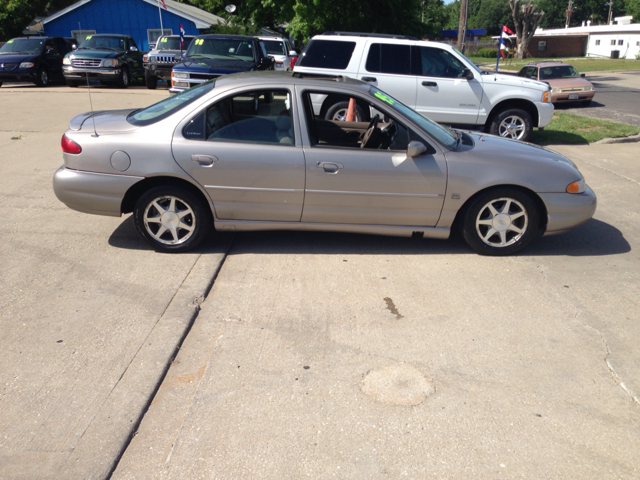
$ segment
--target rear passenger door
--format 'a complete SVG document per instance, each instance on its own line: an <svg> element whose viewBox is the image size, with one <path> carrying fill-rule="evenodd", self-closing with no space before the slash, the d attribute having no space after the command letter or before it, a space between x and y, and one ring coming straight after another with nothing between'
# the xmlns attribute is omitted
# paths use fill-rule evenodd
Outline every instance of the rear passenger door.
<svg viewBox="0 0 640 480"><path fill-rule="evenodd" d="M217 100L184 120L176 129L172 144L173 155L178 164L206 190L213 202L217 218L224 220L241 220L295 222L300 221L304 194L305 171L302 144L295 126L295 113L290 90L265 86L264 90L251 89L239 91Z"/></svg>
<svg viewBox="0 0 640 480"><path fill-rule="evenodd" d="M411 46L407 44L381 43L373 41L367 46L356 78L371 84L384 91L411 108L416 108L416 76L412 73L411 56Z"/></svg>

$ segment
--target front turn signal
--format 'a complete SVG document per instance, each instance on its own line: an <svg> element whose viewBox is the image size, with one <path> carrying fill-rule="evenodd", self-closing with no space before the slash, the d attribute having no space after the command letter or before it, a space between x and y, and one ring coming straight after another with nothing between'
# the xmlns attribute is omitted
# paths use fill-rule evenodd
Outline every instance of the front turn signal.
<svg viewBox="0 0 640 480"><path fill-rule="evenodd" d="M586 186L584 179L580 180L572 183L568 185L566 189L567 193L577 194L585 192Z"/></svg>
<svg viewBox="0 0 640 480"><path fill-rule="evenodd" d="M547 103L550 102L549 93L548 91L547 91L543 93L542 100L543 103Z"/></svg>

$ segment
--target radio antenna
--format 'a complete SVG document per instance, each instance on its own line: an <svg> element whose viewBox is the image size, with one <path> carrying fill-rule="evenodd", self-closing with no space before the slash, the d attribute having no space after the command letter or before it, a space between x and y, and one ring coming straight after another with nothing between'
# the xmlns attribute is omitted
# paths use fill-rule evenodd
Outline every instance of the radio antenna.
<svg viewBox="0 0 640 480"><path fill-rule="evenodd" d="M100 136L97 133L95 122L95 116L93 115L94 111L93 110L91 92L90 93L91 88L90 85L88 72L85 73L88 90L91 111L94 130L94 134L91 136L96 138ZM82 31L81 27L80 22L78 22L79 30Z"/></svg>

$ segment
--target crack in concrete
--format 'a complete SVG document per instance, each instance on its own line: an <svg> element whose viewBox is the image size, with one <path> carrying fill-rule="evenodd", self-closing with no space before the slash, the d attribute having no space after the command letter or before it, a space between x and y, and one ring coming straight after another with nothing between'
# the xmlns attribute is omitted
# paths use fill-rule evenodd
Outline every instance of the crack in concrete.
<svg viewBox="0 0 640 480"><path fill-rule="evenodd" d="M612 170L606 168L599 165L594 164L586 160L585 159L584 163L595 167L619 177L625 180L629 181L638 185L640 185L640 183L636 180L616 172Z"/></svg>
<svg viewBox="0 0 640 480"><path fill-rule="evenodd" d="M636 404L640 404L640 400L625 384L616 372L609 360L609 357L611 353L607 342L604 336L600 331L595 328L588 325L584 325L584 328L592 330L597 333L601 340L606 350L606 354L604 360L614 381L619 384L622 389L629 395Z"/></svg>

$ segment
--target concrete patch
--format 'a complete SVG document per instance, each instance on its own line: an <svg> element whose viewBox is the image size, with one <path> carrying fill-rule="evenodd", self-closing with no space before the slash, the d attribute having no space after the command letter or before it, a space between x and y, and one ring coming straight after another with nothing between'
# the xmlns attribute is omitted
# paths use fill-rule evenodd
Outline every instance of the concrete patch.
<svg viewBox="0 0 640 480"><path fill-rule="evenodd" d="M422 374L418 369L408 364L403 364L399 365L386 367L368 372L361 384L361 390L375 399L380 402L395 405L401 405L414 406L420 404L429 396L435 393L435 388Z"/></svg>

